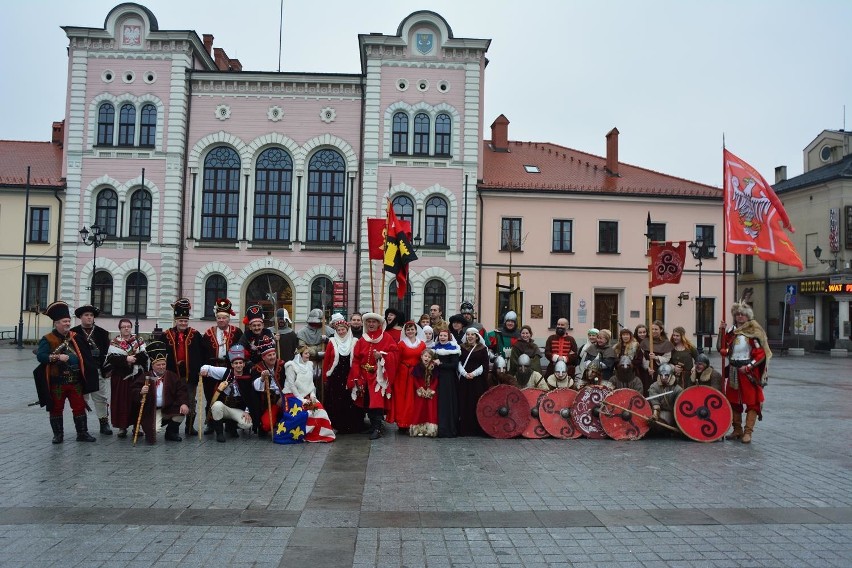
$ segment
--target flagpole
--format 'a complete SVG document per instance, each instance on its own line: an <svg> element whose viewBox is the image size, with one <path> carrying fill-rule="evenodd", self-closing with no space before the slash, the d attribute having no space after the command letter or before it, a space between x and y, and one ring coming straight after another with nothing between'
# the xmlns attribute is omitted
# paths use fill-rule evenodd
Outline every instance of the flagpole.
<svg viewBox="0 0 852 568"><path fill-rule="evenodd" d="M383 233L383 250L385 255L387 255L387 249L389 225L389 217L391 205L390 199L386 198L385 230ZM382 276L382 284L380 292L380 310L384 310L385 293L386 285L386 278L385 257L383 257Z"/></svg>
<svg viewBox="0 0 852 568"><path fill-rule="evenodd" d="M649 369L652 379L654 370L653 363L653 336L651 332L652 321L651 317L653 303L652 298L653 260L650 255L650 247L652 243L651 238L651 227L652 223L650 213L648 210L646 225L646 243L647 250L646 255L649 261L648 272L648 291L646 303L646 330L649 341Z"/></svg>
<svg viewBox="0 0 852 568"><path fill-rule="evenodd" d="M368 260L370 276L370 281L371 303L371 309L374 313L376 309L375 306L374 280L375 279L374 274L374 266L371 259L369 259L369 253L368 255Z"/></svg>
<svg viewBox="0 0 852 568"><path fill-rule="evenodd" d="M723 235L722 264L722 319L725 320L725 313L727 309L727 283L726 270L727 248L727 222L728 202L727 189L725 175L725 135L723 131L723 162L722 166L723 176ZM725 356L722 354L721 368L722 382L723 388L726 388L727 382L727 367L725 364ZM722 346L724 338L720 335L717 341L717 345Z"/></svg>

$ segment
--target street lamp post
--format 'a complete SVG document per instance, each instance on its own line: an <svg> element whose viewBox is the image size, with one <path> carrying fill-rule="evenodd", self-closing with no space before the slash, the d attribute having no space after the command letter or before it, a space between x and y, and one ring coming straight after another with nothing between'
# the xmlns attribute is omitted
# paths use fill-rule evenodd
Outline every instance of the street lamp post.
<svg viewBox="0 0 852 568"><path fill-rule="evenodd" d="M79 231L82 243L87 246L93 246L93 265L90 289L90 301L94 305L94 283L96 268L97 249L102 246L106 238L107 234L98 224L93 224L88 229L85 225Z"/></svg>
<svg viewBox="0 0 852 568"><path fill-rule="evenodd" d="M694 258L699 261L697 265L699 270L698 291L697 305L698 307L698 328L696 331L696 335L698 343L697 348L698 353L703 353L704 308L702 292L702 277L703 259L712 258L715 256L716 245L712 243L707 243L702 239L697 240L689 243L689 249Z"/></svg>

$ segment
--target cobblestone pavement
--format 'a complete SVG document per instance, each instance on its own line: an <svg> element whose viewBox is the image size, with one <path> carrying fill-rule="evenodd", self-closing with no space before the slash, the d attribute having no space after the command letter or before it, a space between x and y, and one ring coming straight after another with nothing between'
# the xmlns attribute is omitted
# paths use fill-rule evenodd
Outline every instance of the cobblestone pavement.
<svg viewBox="0 0 852 568"><path fill-rule="evenodd" d="M312 557L325 566L391 567L568 566L848 566L852 561L852 459L850 455L852 372L850 360L816 356L773 358L764 419L757 426L752 445L728 442L703 444L667 437L628 442L573 440L413 439L393 433L371 444L364 436L341 437L334 444L281 446L257 439L187 441L150 446L98 435L97 443L77 443L70 434L63 445L53 445L45 410L27 404L36 399L31 372L36 363L29 349L21 351L4 343L0 348L0 379L6 391L0 402L0 566L265 566L285 566ZM66 411L66 434L74 428Z"/></svg>

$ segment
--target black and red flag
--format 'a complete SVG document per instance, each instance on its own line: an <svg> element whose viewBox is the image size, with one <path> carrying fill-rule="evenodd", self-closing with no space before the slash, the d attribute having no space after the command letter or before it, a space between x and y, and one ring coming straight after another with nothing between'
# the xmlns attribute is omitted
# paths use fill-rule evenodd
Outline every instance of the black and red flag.
<svg viewBox="0 0 852 568"><path fill-rule="evenodd" d="M399 299L404 298L407 289L408 273L408 264L417 259L411 241L411 222L399 220L396 215L390 202L388 201L385 244L383 267L385 271L395 274L397 283L397 294Z"/></svg>

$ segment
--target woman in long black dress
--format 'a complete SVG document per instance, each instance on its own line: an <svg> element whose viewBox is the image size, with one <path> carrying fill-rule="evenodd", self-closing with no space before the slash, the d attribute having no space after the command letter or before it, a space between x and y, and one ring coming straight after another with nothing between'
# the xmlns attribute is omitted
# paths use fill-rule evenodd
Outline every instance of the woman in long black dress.
<svg viewBox="0 0 852 568"><path fill-rule="evenodd" d="M331 319L330 326L335 330L335 334L328 341L323 362L322 375L326 385L323 403L332 423L338 434L357 433L363 431L365 427L364 420L364 410L354 404L350 390L346 386L351 364L352 350L355 344L355 340L351 333L349 324L341 314L334 314Z"/></svg>
<svg viewBox="0 0 852 568"><path fill-rule="evenodd" d="M465 331L465 342L461 349L461 355L458 369L459 375L458 391L459 407L459 436L481 436L485 434L479 424L476 413L476 409L479 399L487 389L487 371L489 367L488 351L484 345L481 336L476 328L471 327Z"/></svg>
<svg viewBox="0 0 852 568"><path fill-rule="evenodd" d="M438 377L438 437L456 437L458 433L459 410L458 403L457 386L458 368L460 352L459 346L451 340L449 331L445 328L438 331L438 338L433 348L436 355L435 366L433 375Z"/></svg>

